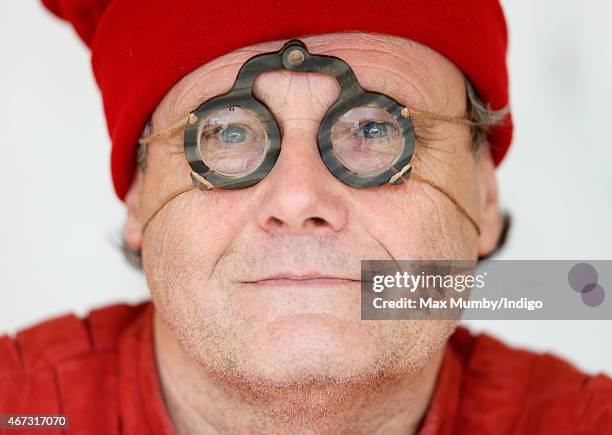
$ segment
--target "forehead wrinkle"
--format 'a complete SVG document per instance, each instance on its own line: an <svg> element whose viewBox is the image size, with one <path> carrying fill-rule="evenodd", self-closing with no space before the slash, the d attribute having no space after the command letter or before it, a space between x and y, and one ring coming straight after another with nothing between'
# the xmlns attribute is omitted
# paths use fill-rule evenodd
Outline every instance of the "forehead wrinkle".
<svg viewBox="0 0 612 435"><path fill-rule="evenodd" d="M170 106L169 111L174 119L187 113L193 110L204 101L215 96L228 91L233 84L238 71L243 62L234 61L229 63L217 65L207 70L196 71L196 76L191 80L186 80L185 85L180 87L169 102ZM229 72L235 70L235 74L230 74ZM225 70L230 70L225 74Z"/></svg>
<svg viewBox="0 0 612 435"><path fill-rule="evenodd" d="M337 80L333 79L334 85L333 92L324 92L319 94L314 91L312 84L312 80L316 78L324 77L326 79L331 79L331 77L321 73L307 74L307 82L309 89L310 93L315 96L316 103L327 110L339 97L340 93L340 85Z"/></svg>
<svg viewBox="0 0 612 435"><path fill-rule="evenodd" d="M291 85L291 79L294 74L292 71L284 70L278 70L263 73L257 77L254 83L252 92L255 97L266 104L273 112L276 110L281 110L286 106ZM270 80L271 75L280 75L279 79L274 81L274 93L266 86L261 83ZM276 101L274 100L280 97L281 105L276 104L273 108L270 103ZM289 78L289 83L286 83L286 78ZM282 98L281 96L279 91L282 91ZM283 88L280 89L282 84Z"/></svg>
<svg viewBox="0 0 612 435"><path fill-rule="evenodd" d="M316 119L320 122L325 112L337 99L339 95L340 86L336 80L330 76L319 72L297 72L285 70L278 70L265 73L258 77L254 85L253 94L270 109L279 124L290 115L293 121L299 118L291 115L299 111L301 119L308 120ZM320 85L316 86L314 81L320 81ZM300 91L294 93L294 89Z"/></svg>
<svg viewBox="0 0 612 435"><path fill-rule="evenodd" d="M360 65L354 69L360 83L366 90L383 93L393 98L402 104L411 108L418 108L422 110L431 110L430 103L431 99L426 96L421 87L403 75L388 68L368 65ZM404 86L395 87L389 80L381 80L381 86L375 86L379 84L377 83L370 86L373 77L380 77L380 70L404 82ZM362 74L366 70L372 70L372 74ZM361 74L357 73L361 69Z"/></svg>

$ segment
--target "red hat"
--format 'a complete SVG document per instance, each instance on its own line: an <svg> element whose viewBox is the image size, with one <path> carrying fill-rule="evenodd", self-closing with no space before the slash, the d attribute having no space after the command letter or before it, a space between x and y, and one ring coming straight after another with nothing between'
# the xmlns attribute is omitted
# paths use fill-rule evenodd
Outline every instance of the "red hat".
<svg viewBox="0 0 612 435"><path fill-rule="evenodd" d="M340 0L236 0L225 2L200 0L42 0L46 7L60 17L70 21L81 38L91 48L93 70L102 94L107 122L112 141L111 166L115 190L120 199L124 198L133 180L136 164L137 141L149 116L172 86L188 73L213 59L239 48L265 41L294 38L306 35L350 31L365 31L399 36L416 41L437 51L454 63L473 83L481 98L495 110L508 105L508 80L506 64L507 30L502 10L497 0L384 0L362 1ZM511 142L512 134L512 120L509 114L505 122L492 130L490 137L493 157L496 165L502 160Z"/></svg>

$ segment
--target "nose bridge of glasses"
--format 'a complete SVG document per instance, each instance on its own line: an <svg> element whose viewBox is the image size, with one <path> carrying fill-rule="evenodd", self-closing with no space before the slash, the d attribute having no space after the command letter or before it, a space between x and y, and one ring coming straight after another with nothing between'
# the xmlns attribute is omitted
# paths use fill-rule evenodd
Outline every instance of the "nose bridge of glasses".
<svg viewBox="0 0 612 435"><path fill-rule="evenodd" d="M314 72L326 74L335 78L341 86L341 90L343 97L348 97L352 94L363 91L357 80L355 75L350 66L345 62L339 58L325 55L316 55L310 54L303 43L297 40L287 42L283 50L282 57L284 67L289 70L299 72Z"/></svg>
<svg viewBox="0 0 612 435"><path fill-rule="evenodd" d="M341 87L341 93L345 98L363 91L357 80L355 75L350 66L340 58L324 55L314 55L309 53L304 43L298 40L290 40L278 52L258 55L249 59L240 69L231 92L236 94L251 93L256 79L261 73L284 69L297 72L313 72L326 74L335 78Z"/></svg>

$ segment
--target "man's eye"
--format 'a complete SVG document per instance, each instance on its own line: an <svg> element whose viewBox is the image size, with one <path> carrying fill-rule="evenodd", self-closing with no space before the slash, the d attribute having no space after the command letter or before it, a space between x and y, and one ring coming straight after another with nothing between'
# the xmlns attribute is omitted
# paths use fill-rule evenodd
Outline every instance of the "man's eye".
<svg viewBox="0 0 612 435"><path fill-rule="evenodd" d="M248 133L246 128L242 126L234 124L229 124L231 125L226 125L220 128L219 132L218 132L220 140L225 143L235 144L239 143L243 143L247 138Z"/></svg>
<svg viewBox="0 0 612 435"><path fill-rule="evenodd" d="M379 138L386 137L389 132L387 123L382 122L370 121L361 125L359 131L359 135L363 134L363 137L367 139L374 138Z"/></svg>

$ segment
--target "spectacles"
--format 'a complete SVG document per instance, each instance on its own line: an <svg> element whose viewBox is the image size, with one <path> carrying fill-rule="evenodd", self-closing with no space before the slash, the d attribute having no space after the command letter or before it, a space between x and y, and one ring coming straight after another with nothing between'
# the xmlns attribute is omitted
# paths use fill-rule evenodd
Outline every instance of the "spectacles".
<svg viewBox="0 0 612 435"><path fill-rule="evenodd" d="M328 109L320 124L318 134L318 151L327 169L341 182L356 188L371 188L386 184L397 185L409 177L420 179L446 195L472 223L479 234L477 223L451 194L433 182L411 173L411 161L415 145L414 125L412 119L416 117L469 124L467 118L446 116L408 109L386 94L363 90L350 66L339 57L311 54L303 42L295 39L287 42L279 51L253 56L242 65L232 88L227 92L205 101L185 119L166 130L140 139L139 143L145 146L155 141L175 135L184 129L184 154L190 166L193 185L177 193L163 203L146 222L145 228L157 212L170 200L194 187L202 190L247 188L261 181L271 170L279 157L282 139L277 121L268 107L253 95L253 84L261 73L284 69L297 72L317 72L333 76L341 86L340 96Z"/></svg>

